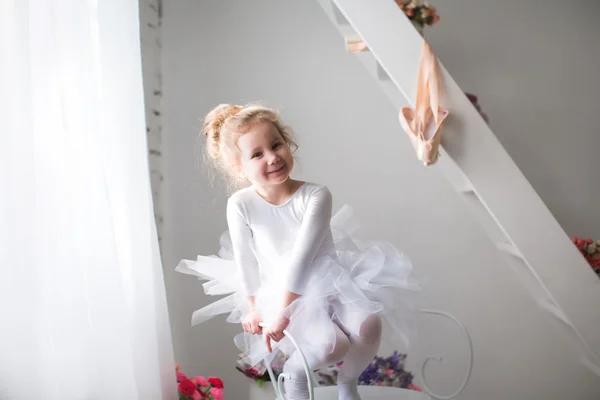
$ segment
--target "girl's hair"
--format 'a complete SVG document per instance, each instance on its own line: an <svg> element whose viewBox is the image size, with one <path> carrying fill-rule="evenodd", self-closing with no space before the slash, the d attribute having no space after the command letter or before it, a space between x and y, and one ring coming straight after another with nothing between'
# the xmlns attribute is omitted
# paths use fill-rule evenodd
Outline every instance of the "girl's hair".
<svg viewBox="0 0 600 400"><path fill-rule="evenodd" d="M239 162L239 151L237 145L238 138L249 130L255 123L270 122L275 126L281 135L285 143L291 147L293 152L298 148L293 139L293 130L288 126L284 125L277 111L273 109L259 105L253 104L245 106L226 104L221 104L209 111L204 120L203 133L206 137L205 153L208 161L213 165L218 172L223 174L228 181L235 186L240 186L246 182L240 180L239 175L235 169Z"/></svg>

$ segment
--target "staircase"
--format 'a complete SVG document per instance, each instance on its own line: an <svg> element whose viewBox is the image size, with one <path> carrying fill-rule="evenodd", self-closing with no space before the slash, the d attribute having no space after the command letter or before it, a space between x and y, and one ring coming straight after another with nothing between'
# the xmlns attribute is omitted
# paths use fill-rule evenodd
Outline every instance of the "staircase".
<svg viewBox="0 0 600 400"><path fill-rule="evenodd" d="M466 96L440 62L442 106L450 111L443 133L439 162L430 168L439 168L464 199L498 250L526 286L539 305L554 316L570 346L577 352L581 361L600 377L600 282L592 270ZM344 37L358 34L370 50L356 54L380 85L398 111L404 106L414 105L417 78L423 39L393 0L318 0L324 11ZM408 138L398 123L398 134Z"/></svg>

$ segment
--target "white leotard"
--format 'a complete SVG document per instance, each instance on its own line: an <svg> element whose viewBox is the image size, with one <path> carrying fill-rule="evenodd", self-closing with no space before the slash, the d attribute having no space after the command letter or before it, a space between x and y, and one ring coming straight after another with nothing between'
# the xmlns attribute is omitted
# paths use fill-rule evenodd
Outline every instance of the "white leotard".
<svg viewBox="0 0 600 400"><path fill-rule="evenodd" d="M303 293L310 274L310 266L315 257L334 253L334 246L330 224L332 213L332 197L328 187L307 182L301 185L288 201L280 205L273 205L261 197L253 187L242 189L229 198L227 208L227 219L236 263L242 275L242 280L248 295L256 295L265 281L280 283L281 288L299 294Z"/></svg>

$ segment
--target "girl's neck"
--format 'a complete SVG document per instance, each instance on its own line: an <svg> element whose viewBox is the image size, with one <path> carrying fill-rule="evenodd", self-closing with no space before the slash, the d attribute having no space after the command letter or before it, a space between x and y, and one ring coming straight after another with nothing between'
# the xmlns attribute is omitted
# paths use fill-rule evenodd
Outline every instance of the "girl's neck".
<svg viewBox="0 0 600 400"><path fill-rule="evenodd" d="M256 192L264 199L268 202L275 205L279 205L285 203L298 189L304 182L295 180L288 178L287 180L279 184L275 185L269 185L259 186L255 185Z"/></svg>

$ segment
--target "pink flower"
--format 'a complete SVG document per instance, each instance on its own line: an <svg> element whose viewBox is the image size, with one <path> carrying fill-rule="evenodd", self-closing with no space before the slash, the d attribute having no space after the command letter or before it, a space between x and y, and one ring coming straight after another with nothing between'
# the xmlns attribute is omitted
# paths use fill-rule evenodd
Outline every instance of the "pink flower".
<svg viewBox="0 0 600 400"><path fill-rule="evenodd" d="M422 392L422 389L418 386L412 383L408 386L409 391L410 390L412 390Z"/></svg>
<svg viewBox="0 0 600 400"><path fill-rule="evenodd" d="M385 373L388 377L392 375L393 371L392 369L387 369L385 372Z"/></svg>
<svg viewBox="0 0 600 400"><path fill-rule="evenodd" d="M192 399L195 400L200 400L201 398L201 394L196 389L192 395Z"/></svg>
<svg viewBox="0 0 600 400"><path fill-rule="evenodd" d="M223 393L223 389L217 388L211 388L210 391L210 393L214 399L215 400L223 400L224 396Z"/></svg>
<svg viewBox="0 0 600 400"><path fill-rule="evenodd" d="M199 386L204 387L208 386L209 384L209 382L204 377L200 376L197 376L193 378Z"/></svg>
<svg viewBox="0 0 600 400"><path fill-rule="evenodd" d="M196 393L196 385L189 380L185 380L180 383L179 382L178 388L180 393L186 396L191 396L195 391Z"/></svg>
<svg viewBox="0 0 600 400"><path fill-rule="evenodd" d="M186 380L188 379L186 375L184 373L178 372L176 374L177 378L177 382L181 382Z"/></svg>
<svg viewBox="0 0 600 400"><path fill-rule="evenodd" d="M208 381L213 387L218 388L223 388L224 386L222 380L217 377L210 377L209 376Z"/></svg>

